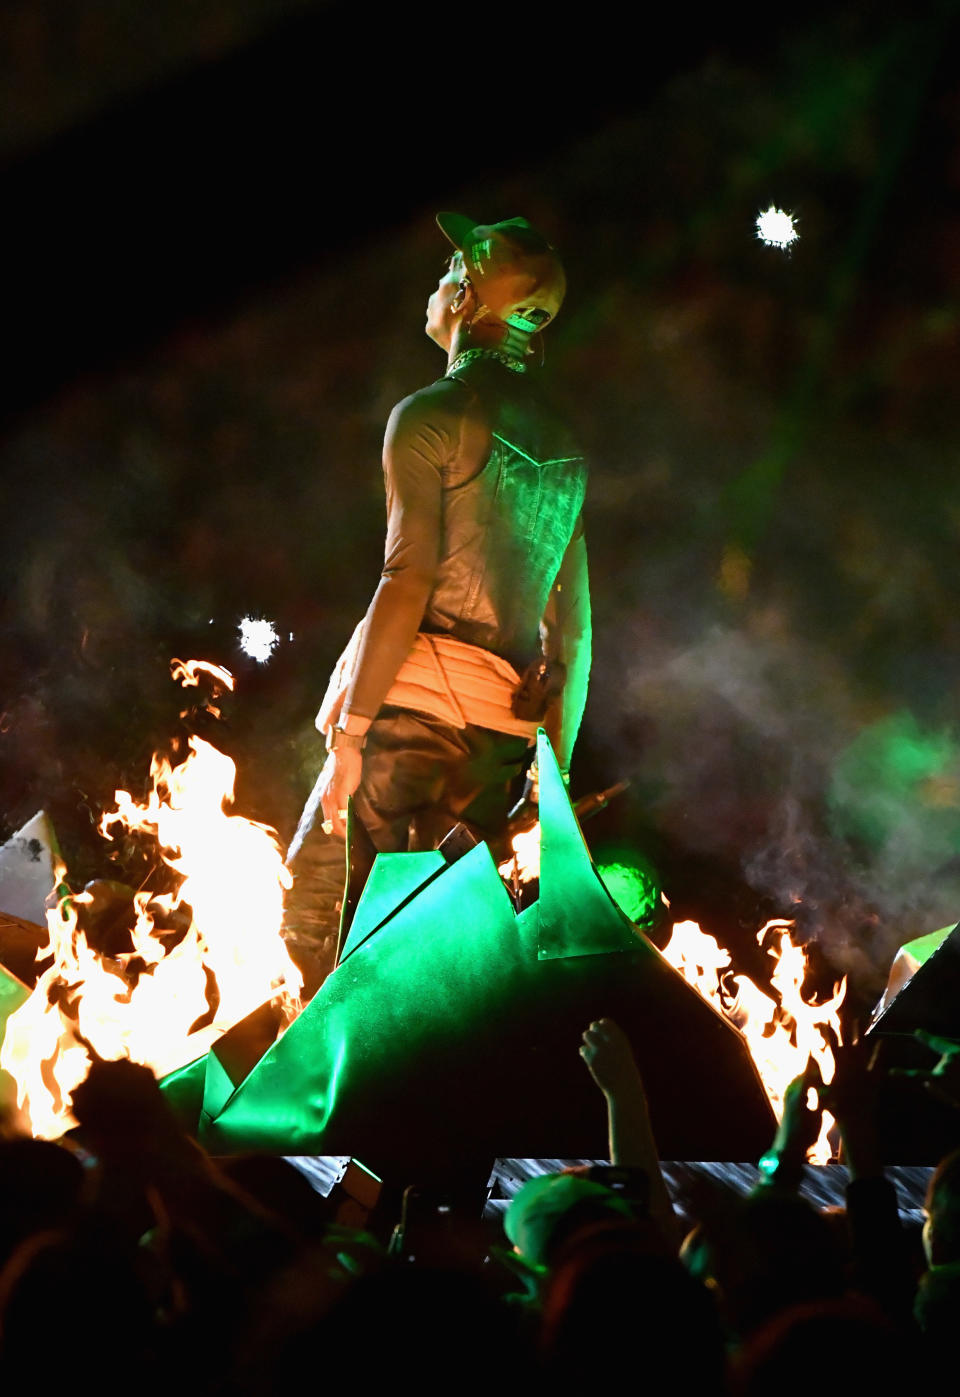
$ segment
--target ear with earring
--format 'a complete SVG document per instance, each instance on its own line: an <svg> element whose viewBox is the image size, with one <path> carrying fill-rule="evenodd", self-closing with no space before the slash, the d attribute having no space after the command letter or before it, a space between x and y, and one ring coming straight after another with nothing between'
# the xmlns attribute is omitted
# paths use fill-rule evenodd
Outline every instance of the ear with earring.
<svg viewBox="0 0 960 1397"><path fill-rule="evenodd" d="M452 307L456 312L462 309L468 296L472 289L472 284L468 277L464 277L459 281L457 293L453 300Z"/></svg>

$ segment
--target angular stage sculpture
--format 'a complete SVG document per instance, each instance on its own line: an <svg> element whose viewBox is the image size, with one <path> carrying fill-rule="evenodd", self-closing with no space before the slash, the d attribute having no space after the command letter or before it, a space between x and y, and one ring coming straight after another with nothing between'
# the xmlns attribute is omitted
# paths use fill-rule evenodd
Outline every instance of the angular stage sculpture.
<svg viewBox="0 0 960 1397"><path fill-rule="evenodd" d="M353 1154L385 1177L421 1178L438 1163L508 1156L605 1157L605 1104L578 1054L582 1032L595 1017L614 1017L630 1037L646 1084L657 1141L665 1159L754 1160L771 1141L776 1124L752 1060L740 1034L694 992L612 901L593 865L544 733L539 736L541 847L540 898L518 915L485 843L450 865L440 853L378 854L353 916L337 968L281 1038L250 1053L258 1016L231 1030L207 1057L164 1080L167 1095L214 1155L255 1149L284 1154Z"/></svg>
<svg viewBox="0 0 960 1397"><path fill-rule="evenodd" d="M958 1145L958 1115L948 1092L945 1097L924 1089L921 1082L899 1075L900 1070L931 1072L941 1055L914 1036L917 1029L947 1039L960 1039L960 926L933 932L905 944L896 955L885 994L867 1033L882 1068L878 1110L878 1126L882 1156L886 1162L908 1165L934 1165Z"/></svg>

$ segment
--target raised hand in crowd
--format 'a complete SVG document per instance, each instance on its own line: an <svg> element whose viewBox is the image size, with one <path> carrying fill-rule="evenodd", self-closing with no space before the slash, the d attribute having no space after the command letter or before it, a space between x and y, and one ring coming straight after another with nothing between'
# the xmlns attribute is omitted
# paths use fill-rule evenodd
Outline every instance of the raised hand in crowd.
<svg viewBox="0 0 960 1397"><path fill-rule="evenodd" d="M661 1172L643 1082L629 1041L621 1028L612 1019L604 1018L592 1022L584 1032L580 1052L594 1080L606 1098L608 1122L609 1155L611 1164L645 1169L648 1177L650 1192L650 1214L670 1244L679 1243L676 1218Z"/></svg>
<svg viewBox="0 0 960 1397"><path fill-rule="evenodd" d="M821 1104L835 1117L842 1141L842 1159L847 1166L852 1180L878 1177L882 1175L877 1129L878 1099L884 1076L879 1063L877 1045L860 1037L855 1027L849 1042L834 1047L835 1071L831 1082L820 1090Z"/></svg>
<svg viewBox="0 0 960 1397"><path fill-rule="evenodd" d="M874 1300L888 1316L905 1323L910 1313L914 1284L913 1270L899 1216L896 1189L884 1175L877 1123L879 1096L886 1074L880 1062L880 1045L860 1037L855 1026L848 1043L835 1046L835 1072L831 1083L821 1090L821 1104L835 1116L842 1143L842 1157L849 1175L846 1191L846 1220L850 1251L850 1288Z"/></svg>
<svg viewBox="0 0 960 1397"><path fill-rule="evenodd" d="M796 1190L800 1183L808 1151L818 1138L822 1113L820 1095L823 1085L820 1069L815 1059L810 1057L803 1073L789 1084L784 1094L782 1115L771 1148L760 1158L760 1187Z"/></svg>
<svg viewBox="0 0 960 1397"><path fill-rule="evenodd" d="M952 1108L960 1110L960 1041L932 1034L922 1029L916 1029L913 1036L939 1058L930 1068L916 1069L895 1068L891 1070L891 1076L914 1080L934 1097Z"/></svg>

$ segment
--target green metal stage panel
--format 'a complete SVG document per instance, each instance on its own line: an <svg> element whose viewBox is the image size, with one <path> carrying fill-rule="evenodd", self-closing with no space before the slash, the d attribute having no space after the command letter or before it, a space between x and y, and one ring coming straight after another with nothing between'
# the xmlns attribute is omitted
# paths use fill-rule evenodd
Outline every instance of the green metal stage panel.
<svg viewBox="0 0 960 1397"><path fill-rule="evenodd" d="M541 825L541 871L539 896L536 906L539 914L538 957L542 960L637 950L638 932L609 894L592 861L549 742L542 729L538 735L539 810Z"/></svg>
<svg viewBox="0 0 960 1397"><path fill-rule="evenodd" d="M340 964L375 931L446 866L445 858L438 850L425 852L380 854L376 859L365 886L341 953Z"/></svg>
<svg viewBox="0 0 960 1397"><path fill-rule="evenodd" d="M915 1036L918 1030L942 1039L960 1039L960 925L944 934L938 931L901 948L898 957L912 950L917 968L870 1025L866 1035L876 1046L883 1069L877 1113L882 1158L886 1164L934 1165L957 1146L957 1111L935 1093L923 1089L919 1081L898 1075L902 1071L932 1072L941 1054Z"/></svg>
<svg viewBox="0 0 960 1397"><path fill-rule="evenodd" d="M206 1054L168 1074L161 1080L160 1085L169 1106L184 1128L193 1132L200 1117L204 1096L205 1082L209 1064L210 1054Z"/></svg>
<svg viewBox="0 0 960 1397"><path fill-rule="evenodd" d="M486 846L481 844L433 882L341 963L303 1012L242 1083L215 1119L204 1119L201 1139L212 1148L274 1148L280 1138L287 1153L320 1153L319 1142L340 1136L345 1118L347 1134L358 1129L355 1108L416 1087L438 1057L448 1063L479 1026L499 1019L526 966L536 964L535 924L521 943L513 907Z"/></svg>
<svg viewBox="0 0 960 1397"><path fill-rule="evenodd" d="M0 1046L5 1038L7 1020L29 999L30 989L13 974L0 965ZM0 1070L0 1114L8 1112L12 1114L16 1109L17 1089L16 1082L6 1071Z"/></svg>
<svg viewBox="0 0 960 1397"><path fill-rule="evenodd" d="M517 916L485 844L426 880L412 898L406 883L394 913L385 917L382 898L369 899L370 922L347 940L348 955L295 1022L232 1092L218 1061L211 1061L200 1138L215 1153L260 1149L281 1153L355 1153L380 1172L421 1178L433 1163L498 1155L597 1157L605 1152L605 1108L579 1057L580 1034L593 1017L617 1017L631 1038L644 1075L661 1150L673 1158L749 1159L759 1154L773 1136L773 1116L740 1034L695 994L613 903L595 871L544 734L539 742L543 844L539 902Z"/></svg>

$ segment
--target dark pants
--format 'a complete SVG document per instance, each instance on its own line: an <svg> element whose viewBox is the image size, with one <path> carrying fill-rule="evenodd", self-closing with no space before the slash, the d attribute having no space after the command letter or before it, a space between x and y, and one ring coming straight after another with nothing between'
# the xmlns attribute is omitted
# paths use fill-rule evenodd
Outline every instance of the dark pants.
<svg viewBox="0 0 960 1397"><path fill-rule="evenodd" d="M354 809L379 852L434 849L454 825L463 821L479 839L492 840L503 834L511 801L511 785L521 770L530 747L526 739L472 726L460 729L404 709L384 708L369 730L364 754L362 782L354 797ZM325 974L333 965L345 877L344 841L323 834L320 804L311 796L287 856L295 883L286 900L285 935L294 953L299 946L321 962Z"/></svg>

